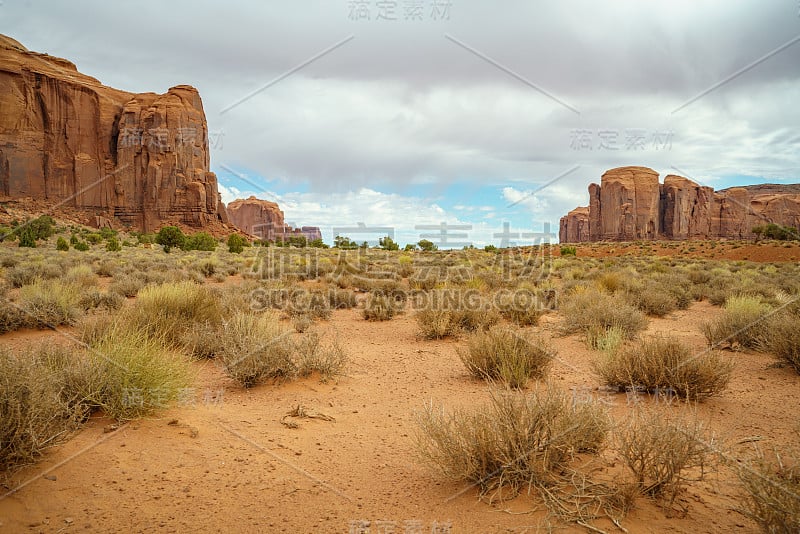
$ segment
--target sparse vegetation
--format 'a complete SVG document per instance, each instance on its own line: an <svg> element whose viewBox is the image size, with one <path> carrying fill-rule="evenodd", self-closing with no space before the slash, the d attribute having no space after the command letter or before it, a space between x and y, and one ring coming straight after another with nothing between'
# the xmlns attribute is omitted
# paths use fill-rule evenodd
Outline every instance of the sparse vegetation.
<svg viewBox="0 0 800 534"><path fill-rule="evenodd" d="M503 500L514 497L521 489L546 487L554 482L554 475L565 467L575 453L598 450L604 442L610 424L607 414L597 405L589 404L573 405L567 395L552 387L543 387L528 394L495 392L488 404L473 410L458 410L448 413L442 408L429 405L416 417L419 428L417 439L420 457L448 478L478 485L482 494L491 499Z"/></svg>
<svg viewBox="0 0 800 534"><path fill-rule="evenodd" d="M495 326L485 331L474 332L466 340L466 347L458 351L459 357L470 374L478 378L490 380L499 380L513 388L524 388L530 378L543 378L551 361L556 353L542 338L530 339L522 331L508 328Z"/></svg>
<svg viewBox="0 0 800 534"><path fill-rule="evenodd" d="M622 297L582 286L578 286L566 299L560 310L564 317L563 330L568 333L581 332L587 334L608 329L614 327L628 339L633 339L645 328L647 321L644 314L626 302Z"/></svg>
<svg viewBox="0 0 800 534"><path fill-rule="evenodd" d="M736 471L742 487L742 512L753 520L765 533L786 534L800 532L800 457L796 454L774 453L772 460L760 452L755 458L736 466Z"/></svg>
<svg viewBox="0 0 800 534"><path fill-rule="evenodd" d="M688 419L655 409L636 411L618 434L618 450L625 464L633 474L638 488L643 494L660 499L668 509L672 507L676 498L689 482L703 479L711 458L710 439L703 424L694 419Z"/></svg>
<svg viewBox="0 0 800 534"><path fill-rule="evenodd" d="M762 302L760 298L751 296L732 296L725 303L725 310L722 316L710 322L702 324L701 328L710 346L714 347L726 344L734 348L751 349L757 347L762 334L771 314L772 309L769 305Z"/></svg>
<svg viewBox="0 0 800 534"><path fill-rule="evenodd" d="M657 336L645 339L638 343L622 350L608 352L595 361L594 369L606 385L622 389L629 388L640 389L670 398L674 396L682 399L699 400L718 395L727 387L733 368L733 362L719 353L711 350L695 354L685 345L674 337Z"/></svg>

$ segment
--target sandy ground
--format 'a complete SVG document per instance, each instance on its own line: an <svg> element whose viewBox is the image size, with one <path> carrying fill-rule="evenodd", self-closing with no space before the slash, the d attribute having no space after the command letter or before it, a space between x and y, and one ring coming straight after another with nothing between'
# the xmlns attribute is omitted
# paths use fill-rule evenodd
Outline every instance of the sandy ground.
<svg viewBox="0 0 800 534"><path fill-rule="evenodd" d="M467 376L455 352L458 340L422 341L415 338L416 325L410 313L385 323L366 322L355 310L343 310L316 327L329 338L336 337L352 359L348 375L325 385L314 377L283 385L264 385L245 391L229 381L213 362L197 363L196 387L189 399L155 418L135 421L109 433L111 421L96 417L66 443L50 450L40 462L17 473L0 502L0 531L5 532L414 532L533 532L546 524L540 500L526 494L496 507L478 500L476 489L445 480L419 463L414 456L414 413L428 401L448 407L472 406L488 398L486 385ZM696 411L726 443L760 435L760 446L798 442L791 431L797 427L800 410L800 376L786 368L776 368L768 354L725 353L737 362L734 378L724 396L702 403ZM718 470L705 481L693 484L679 501L688 512L672 518L643 497L622 524L630 532L704 532L753 531L757 527L735 510L737 486L729 470ZM601 398L589 364L593 355L577 336L555 337L558 315L546 316L538 329L552 336L559 355L550 375L565 388ZM706 345L697 325L720 311L706 303L696 303L688 310L650 321L649 331L675 332L699 351ZM299 419L295 430L281 424L281 417L299 405L332 417L336 420ZM17 347L57 334L50 332L22 332L0 338L1 343ZM625 393L604 396L616 416L631 409ZM751 445L732 446L732 453L745 455ZM609 523L596 523L607 532L621 532ZM562 529L567 532L586 532L584 528L574 525Z"/></svg>

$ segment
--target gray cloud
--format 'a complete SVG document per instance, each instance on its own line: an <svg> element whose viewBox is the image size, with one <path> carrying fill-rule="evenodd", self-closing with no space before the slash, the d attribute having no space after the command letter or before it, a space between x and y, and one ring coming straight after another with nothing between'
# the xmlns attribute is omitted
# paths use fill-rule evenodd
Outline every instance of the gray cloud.
<svg viewBox="0 0 800 534"><path fill-rule="evenodd" d="M498 186L497 205L516 192L531 191L577 163L581 170L563 180L548 201L520 204L538 216L555 220L566 206L586 202L586 185L615 165L642 164L667 174L673 165L712 185L726 175L758 175L777 182L800 178L800 109L800 43L792 45L677 112L672 110L800 34L800 21L796 1L759 3L754 1L594 2L491 2L452 0L449 20L402 21L404 0L397 0L398 21L377 21L375 2L371 0L372 20L351 21L349 1L245 2L47 2L6 1L0 8L0 30L34 50L69 58L82 70L107 84L131 91L164 91L170 86L187 82L201 89L211 130L224 130L224 146L212 154L212 163L250 169L268 179L264 186L291 192L293 184L303 184L305 195L350 194L363 187L420 201L413 184L427 184L436 192L463 183L461 204L485 205L486 199L467 196L484 183ZM354 39L224 114L220 110L350 35ZM449 34L579 110L578 115L444 37ZM646 139L634 148L625 146L632 131L644 131ZM601 134L616 136L617 150L600 146Z"/></svg>

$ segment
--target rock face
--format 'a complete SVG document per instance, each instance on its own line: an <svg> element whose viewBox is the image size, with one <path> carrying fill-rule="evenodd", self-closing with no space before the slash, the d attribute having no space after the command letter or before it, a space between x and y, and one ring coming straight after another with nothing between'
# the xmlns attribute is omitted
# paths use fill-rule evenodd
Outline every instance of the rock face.
<svg viewBox="0 0 800 534"><path fill-rule="evenodd" d="M570 212L560 220L560 228L559 235L563 236L560 241L572 243L589 241L589 207L578 207Z"/></svg>
<svg viewBox="0 0 800 534"><path fill-rule="evenodd" d="M284 222L284 214L277 203L259 199L254 196L244 199L237 199L228 204L227 213L232 223L245 232L261 239L272 241L285 240L291 237L304 237L309 241L322 238L320 229L316 227L304 226L300 228L293 228Z"/></svg>
<svg viewBox="0 0 800 534"><path fill-rule="evenodd" d="M168 222L196 226L221 225L227 222L224 206L220 201L216 177L209 169L208 131L201 100L196 88L183 85L171 88L166 94L134 94L103 86L99 81L78 72L74 64L66 60L29 51L12 39L0 35L0 195L13 198L29 198L94 211L96 216L114 218L137 229L151 231Z"/></svg>
<svg viewBox="0 0 800 534"><path fill-rule="evenodd" d="M274 241L279 236L283 236L285 227L283 211L279 207L277 203L259 199L251 195L248 199L236 199L228 204L227 211L231 223L250 235L256 236L262 239Z"/></svg>
<svg viewBox="0 0 800 534"><path fill-rule="evenodd" d="M620 241L659 239L694 239L723 238L742 239L754 237L752 227L769 223L800 228L800 184L777 185L771 184L738 187L717 191L676 175L667 175L661 185L654 170L643 167L623 167L610 170L603 174L600 185L592 183L589 187L590 206L574 209L561 219L559 238L563 243L609 240Z"/></svg>
<svg viewBox="0 0 800 534"><path fill-rule="evenodd" d="M658 174L651 169L643 167L624 167L607 171L602 177L599 192L599 239L604 240L615 239L630 240L655 238L660 233L659 199L659 187Z"/></svg>

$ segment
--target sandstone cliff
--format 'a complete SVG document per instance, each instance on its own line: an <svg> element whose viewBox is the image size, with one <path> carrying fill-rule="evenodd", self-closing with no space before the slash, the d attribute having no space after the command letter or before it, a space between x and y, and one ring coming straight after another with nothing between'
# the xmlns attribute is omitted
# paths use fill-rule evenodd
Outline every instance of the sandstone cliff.
<svg viewBox="0 0 800 534"><path fill-rule="evenodd" d="M100 82L77 71L75 65L66 60L29 51L12 39L0 35L0 195L12 198L25 198L73 208L83 208L97 216L112 218L132 227L148 231L167 223L181 223L192 226L221 226L228 221L218 193L216 176L209 169L208 131L201 100L196 88L183 85L171 88L166 94L134 94L103 86Z"/></svg>
<svg viewBox="0 0 800 534"><path fill-rule="evenodd" d="M755 226L771 223L800 228L800 184L779 185L769 184L730 188L716 192L711 188L676 175L667 175L661 185L654 170L643 167L623 167L610 170L603 174L600 185L592 183L589 187L590 206L574 209L561 219L559 237L561 242L620 241L655 239L692 239L727 238L742 239L754 237L751 229Z"/></svg>
<svg viewBox="0 0 800 534"><path fill-rule="evenodd" d="M309 241L322 238L320 229L316 227L304 226L300 228L294 228L286 224L284 220L284 214L277 203L259 199L254 196L244 199L237 199L229 203L227 207L227 213L231 222L243 231L258 238L272 241L285 240L291 237L304 237Z"/></svg>

